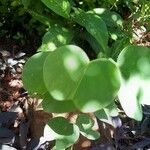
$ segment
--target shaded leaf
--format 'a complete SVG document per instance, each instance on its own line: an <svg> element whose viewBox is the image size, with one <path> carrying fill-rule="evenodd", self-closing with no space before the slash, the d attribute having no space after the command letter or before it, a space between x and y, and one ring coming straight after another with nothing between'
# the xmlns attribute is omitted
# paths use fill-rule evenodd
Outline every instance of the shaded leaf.
<svg viewBox="0 0 150 150"><path fill-rule="evenodd" d="M76 119L76 124L79 128L80 129L80 133L87 138L91 140L95 140L99 138L100 136L99 132L98 131L94 131L92 128L94 125L94 120L91 119L88 115L84 114L79 114L77 120Z"/></svg>
<svg viewBox="0 0 150 150"><path fill-rule="evenodd" d="M44 15L32 10L28 10L30 9L26 10L32 15L32 17L44 24L48 26L49 26L54 23L53 22L51 19L46 16L44 16Z"/></svg>
<svg viewBox="0 0 150 150"><path fill-rule="evenodd" d="M69 121L62 117L58 117L51 119L48 123L48 124L51 129L51 135L53 135L53 136L56 140L56 149L65 149L70 146L72 145L78 140L79 136L79 128L74 124L69 123Z"/></svg>
<svg viewBox="0 0 150 150"><path fill-rule="evenodd" d="M45 94L43 99L42 104L44 111L54 113L58 113L71 112L76 110L76 108L73 102L68 100L69 101L59 101L55 100L51 97L49 93L48 93L46 94Z"/></svg>

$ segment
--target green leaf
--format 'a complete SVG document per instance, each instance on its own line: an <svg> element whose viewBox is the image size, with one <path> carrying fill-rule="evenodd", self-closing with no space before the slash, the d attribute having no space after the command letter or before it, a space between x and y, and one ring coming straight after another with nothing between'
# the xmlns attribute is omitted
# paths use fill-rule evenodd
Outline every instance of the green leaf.
<svg viewBox="0 0 150 150"><path fill-rule="evenodd" d="M52 119L48 122L48 124L51 129L51 133L49 134L52 134L54 138L55 140L56 138L56 149L60 150L65 149L70 146L72 145L78 140L79 136L79 129L75 124L71 124L69 121L62 117L56 117Z"/></svg>
<svg viewBox="0 0 150 150"><path fill-rule="evenodd" d="M94 112L103 108L110 104L117 95L117 93L120 87L120 73L118 68L114 62L114 61L106 59L98 59L91 62L90 62L78 87L74 97L74 102L77 108L83 112Z"/></svg>
<svg viewBox="0 0 150 150"><path fill-rule="evenodd" d="M72 112L77 110L73 102L68 100L69 101L58 101L52 98L49 93L46 93L43 98L42 104L44 111L52 113L59 113Z"/></svg>
<svg viewBox="0 0 150 150"><path fill-rule="evenodd" d="M99 110L94 113L96 117L100 120L109 124L113 126L112 117L115 117L119 115L118 112L117 107L113 101L112 103L108 105L108 106L103 109Z"/></svg>
<svg viewBox="0 0 150 150"><path fill-rule="evenodd" d="M31 0L21 0L23 5L24 5L25 8L28 8L29 5Z"/></svg>
<svg viewBox="0 0 150 150"><path fill-rule="evenodd" d="M103 49L104 52L107 52L108 48L108 33L107 28L105 23L98 15L88 12L84 12L83 10L79 9L75 9L75 13L72 16L73 20L75 21L82 26L85 27L88 32L96 39L99 44Z"/></svg>
<svg viewBox="0 0 150 150"><path fill-rule="evenodd" d="M41 0L46 6L57 14L65 18L69 18L69 16L71 8L70 4L68 0Z"/></svg>
<svg viewBox="0 0 150 150"><path fill-rule="evenodd" d="M112 28L117 27L122 27L123 25L123 21L120 15L115 12L108 10L104 8L96 8L92 10L94 13L102 18L108 27Z"/></svg>
<svg viewBox="0 0 150 150"><path fill-rule="evenodd" d="M55 51L54 51L49 55L48 56L45 61L43 70L44 76L44 81L47 88L47 89L54 99L59 100L69 100L73 99L74 93L82 77L86 67L89 62L89 60L87 56L82 49L76 46L72 45L69 45L60 47Z"/></svg>
<svg viewBox="0 0 150 150"><path fill-rule="evenodd" d="M24 67L22 77L23 82L25 89L29 91L31 94L36 93L40 94L44 94L47 90L44 83L43 78L43 67L45 59L50 52L42 52L38 53L29 58Z"/></svg>
<svg viewBox="0 0 150 150"><path fill-rule="evenodd" d="M46 16L45 16L42 14L36 12L32 10L28 10L30 9L26 10L32 15L32 17L44 24L48 26L49 26L54 23L51 19Z"/></svg>
<svg viewBox="0 0 150 150"><path fill-rule="evenodd" d="M76 121L76 123L80 130L80 133L87 138L91 140L95 140L99 138L100 136L99 132L98 131L94 131L92 128L94 125L94 120L89 117L89 116L85 114L81 114L79 115L78 116L78 117Z"/></svg>
<svg viewBox="0 0 150 150"><path fill-rule="evenodd" d="M52 51L56 49L56 48L67 44L71 44L70 43L73 37L73 33L69 30L65 28L58 25L53 25L55 26L51 26L49 30L43 37L42 42L42 46L37 50L40 51Z"/></svg>
<svg viewBox="0 0 150 150"><path fill-rule="evenodd" d="M149 102L150 96L150 91L149 93L150 85L150 49L146 48L147 47L135 46L129 46L125 48L124 48L122 52L120 54L118 58L118 64L119 64L122 75L122 84L119 93L119 99L122 106L128 116L135 119L139 121L142 119L142 111L141 104L145 104L150 105L150 100Z"/></svg>

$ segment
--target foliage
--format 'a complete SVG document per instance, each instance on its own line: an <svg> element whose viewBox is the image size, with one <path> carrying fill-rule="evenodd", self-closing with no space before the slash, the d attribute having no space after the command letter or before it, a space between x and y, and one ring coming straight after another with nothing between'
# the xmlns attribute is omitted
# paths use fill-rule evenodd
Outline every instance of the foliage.
<svg viewBox="0 0 150 150"><path fill-rule="evenodd" d="M28 14L27 15L26 11L22 5L21 1L19 0L1 0L0 3L0 37L2 38L9 39L7 38L14 40L18 43L25 44L30 43L30 40L31 38L38 41L39 39L39 37L41 37L45 31L45 27L43 24L39 24L39 22L34 19ZM35 38L36 36L36 40Z"/></svg>
<svg viewBox="0 0 150 150"><path fill-rule="evenodd" d="M120 1L109 0L106 8L94 8L98 2L102 6L106 6L106 2L90 1L87 4L89 9L88 11L84 5L85 1L80 2L71 0L62 0L58 2L45 0L38 1L36 6L32 8L32 1L28 0L22 0L25 9L36 19L40 21L47 26L48 30L43 37L41 46L38 50L39 52L31 57L24 66L23 75L23 82L25 87L31 94L43 99L43 106L44 110L52 113L73 112L77 111L80 113L94 113L97 119L110 121L109 117L118 115L117 106L114 104L118 95L119 101L125 112L128 116L139 121L142 120L142 105L150 105L149 101L150 96L148 91L149 87L149 81L150 75L149 71L150 63L150 50L144 47L136 46L129 42L132 38L132 34L128 32L131 26L129 21L129 29L124 28L124 23L122 18L117 12L119 9L121 4L133 13L130 14L134 18L136 14L141 19L148 12L144 12L143 7L148 7L149 3L147 2L136 5L137 1L130 1L126 0ZM60 117L51 119L48 124L51 129L51 133L55 135L53 140L56 140L55 149L65 149L75 143L79 137L79 132L84 136L93 140L99 138L99 134L95 131L92 130L93 122L90 117L85 114L79 114L76 123L72 124L64 118ZM64 125L64 130L60 125L60 121ZM108 9L110 5L114 11Z"/></svg>

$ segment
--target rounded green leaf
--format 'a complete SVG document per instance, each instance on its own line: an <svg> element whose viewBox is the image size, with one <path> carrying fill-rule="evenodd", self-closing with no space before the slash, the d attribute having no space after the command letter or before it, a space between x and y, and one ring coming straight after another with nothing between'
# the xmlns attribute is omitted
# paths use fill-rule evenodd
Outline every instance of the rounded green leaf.
<svg viewBox="0 0 150 150"><path fill-rule="evenodd" d="M91 140L95 140L99 138L100 136L99 132L93 130L92 128L94 125L94 120L89 117L88 115L84 114L80 114L77 119L76 122L76 124L79 128L82 135Z"/></svg>
<svg viewBox="0 0 150 150"><path fill-rule="evenodd" d="M40 51L54 51L56 48L64 45L69 44L73 37L73 33L67 29L58 25L53 25L55 26L51 26L48 32L46 32L46 33L43 37L42 42L42 46L37 50Z"/></svg>
<svg viewBox="0 0 150 150"><path fill-rule="evenodd" d="M62 150L60 149L65 149L70 146L72 145L78 140L79 136L79 129L76 125L71 123L66 119L62 117L56 117L54 118L50 120L49 120L48 124L51 129L51 133L49 134L51 134L55 137L56 141L56 149Z"/></svg>
<svg viewBox="0 0 150 150"><path fill-rule="evenodd" d="M135 119L140 121L142 118L142 111L141 104L145 104L150 105L150 100L149 102L150 96L150 91L149 93L150 85L150 49L140 46L128 46L121 52L118 58L118 64L119 64L122 76L122 83L121 87L119 91L119 99L122 106L128 116Z"/></svg>
<svg viewBox="0 0 150 150"><path fill-rule="evenodd" d="M74 102L77 108L83 112L94 112L103 108L110 104L117 95L117 93L120 87L120 72L118 68L115 63L111 60L105 59L99 59L92 61L88 66L80 83L75 94L74 98Z"/></svg>
<svg viewBox="0 0 150 150"><path fill-rule="evenodd" d="M46 59L44 65L43 71L45 86L46 84L47 89L54 99L59 100L70 100L73 98L74 94L75 91L82 77L86 67L89 62L89 60L87 56L82 49L76 46L72 45L66 45L68 46L63 46L58 48L57 50L52 52Z"/></svg>
<svg viewBox="0 0 150 150"><path fill-rule="evenodd" d="M63 17L68 18L70 13L71 8L70 4L68 0L41 0L46 6L57 14Z"/></svg>
<svg viewBox="0 0 150 150"><path fill-rule="evenodd" d="M58 101L53 99L52 96L51 97L49 93L48 93L44 95L43 99L42 104L44 111L52 113L59 113L72 112L77 110L77 109L72 101Z"/></svg>
<svg viewBox="0 0 150 150"><path fill-rule="evenodd" d="M47 91L43 80L43 67L45 59L50 52L42 52L38 53L29 58L24 67L23 70L22 78L25 89L31 93L32 94L34 93L43 94Z"/></svg>

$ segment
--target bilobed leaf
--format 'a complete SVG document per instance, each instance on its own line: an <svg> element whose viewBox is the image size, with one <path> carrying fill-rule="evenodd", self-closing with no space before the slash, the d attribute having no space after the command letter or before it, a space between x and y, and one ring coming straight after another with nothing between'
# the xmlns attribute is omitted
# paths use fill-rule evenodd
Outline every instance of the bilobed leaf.
<svg viewBox="0 0 150 150"><path fill-rule="evenodd" d="M73 102L69 100L67 101L58 101L52 98L49 93L46 93L43 98L42 104L44 111L54 113L59 113L72 112L76 110L76 108Z"/></svg>
<svg viewBox="0 0 150 150"><path fill-rule="evenodd" d="M55 26L51 26L49 30L43 37L42 42L42 46L37 50L40 51L52 51L56 49L56 48L67 44L71 44L70 43L73 37L73 33L69 30L65 28L58 25L53 25Z"/></svg>
<svg viewBox="0 0 150 150"><path fill-rule="evenodd" d="M45 59L50 52L41 52L39 53L38 53L29 58L29 59L26 63L23 70L22 78L25 89L29 91L29 92L33 94L33 93L44 94L47 90L44 83L43 78L43 67Z"/></svg>
<svg viewBox="0 0 150 150"><path fill-rule="evenodd" d="M50 55L48 55L45 61L43 71L44 81L47 89L54 99L59 100L69 100L73 99L74 93L82 77L86 67L89 62L89 60L87 56L82 49L76 46L72 45L66 45L68 46L64 46L57 48L57 50L52 52Z"/></svg>
<svg viewBox="0 0 150 150"><path fill-rule="evenodd" d="M68 0L41 0L46 6L57 14L63 17L68 18L70 13L71 8L70 4Z"/></svg>
<svg viewBox="0 0 150 150"><path fill-rule="evenodd" d="M48 124L51 129L51 133L49 134L53 135L53 136L56 141L56 149L62 150L60 149L65 149L70 146L72 145L78 140L79 136L79 129L76 125L71 123L66 119L62 117L56 117L52 119L48 122Z"/></svg>
<svg viewBox="0 0 150 150"><path fill-rule="evenodd" d="M88 12L84 12L84 11L80 9L76 9L74 15L72 15L74 21L75 21L82 26L85 27L88 32L96 39L99 44L103 49L104 52L107 52L108 48L107 43L108 45L108 33L107 28L105 23L98 15Z"/></svg>
<svg viewBox="0 0 150 150"><path fill-rule="evenodd" d="M119 91L119 99L122 106L128 116L135 119L140 121L142 118L142 111L141 104L145 104L150 105L150 100L149 102L150 96L150 91L149 93L150 85L150 49L146 48L147 47L135 46L129 46L125 48L124 48L122 52L120 54L118 58L118 64L119 64L122 76L122 83L121 87Z"/></svg>
<svg viewBox="0 0 150 150"><path fill-rule="evenodd" d="M99 132L98 131L94 131L92 128L94 125L94 120L91 119L88 115L84 114L80 114L79 116L78 114L78 117L76 121L76 125L79 127L80 131L81 134L87 138L91 140L95 140L99 138L100 136Z"/></svg>
<svg viewBox="0 0 150 150"><path fill-rule="evenodd" d="M120 87L120 73L118 68L115 63L111 60L107 59L96 59L98 60L91 61L88 65L88 66L76 91L74 98L74 102L77 108L83 112L94 112L103 108L110 104L116 96L118 91Z"/></svg>

